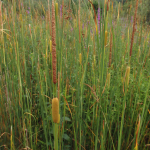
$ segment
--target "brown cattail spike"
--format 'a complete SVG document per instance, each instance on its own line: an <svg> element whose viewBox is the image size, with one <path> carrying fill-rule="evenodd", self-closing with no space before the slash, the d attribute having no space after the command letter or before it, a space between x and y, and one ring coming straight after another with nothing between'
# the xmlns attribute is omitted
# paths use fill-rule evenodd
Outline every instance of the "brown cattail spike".
<svg viewBox="0 0 150 150"><path fill-rule="evenodd" d="M107 3L107 13L109 10L109 0Z"/></svg>
<svg viewBox="0 0 150 150"><path fill-rule="evenodd" d="M136 18L138 6L138 0L136 1L136 5L134 17L133 28L131 40L130 51L130 58L132 54L132 49L133 45L134 37L135 30Z"/></svg>
<svg viewBox="0 0 150 150"><path fill-rule="evenodd" d="M56 64L57 66L56 52L56 38L55 40L56 36L56 31L55 27L56 29L55 22L55 9L54 0L52 0L52 60L53 74L53 82L55 85L57 81L57 77L56 70L57 72Z"/></svg>
<svg viewBox="0 0 150 150"><path fill-rule="evenodd" d="M52 101L52 118L54 123L58 123L60 119L59 110L59 102L58 98L53 98Z"/></svg>

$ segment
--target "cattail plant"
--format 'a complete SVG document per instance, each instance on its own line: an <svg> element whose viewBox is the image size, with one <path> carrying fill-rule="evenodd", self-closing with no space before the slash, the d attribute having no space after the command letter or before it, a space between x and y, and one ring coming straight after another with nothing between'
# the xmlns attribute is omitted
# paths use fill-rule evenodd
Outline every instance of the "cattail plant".
<svg viewBox="0 0 150 150"><path fill-rule="evenodd" d="M109 10L109 0L107 2L107 13Z"/></svg>
<svg viewBox="0 0 150 150"><path fill-rule="evenodd" d="M138 6L138 0L136 1L136 5L134 17L133 28L131 40L130 51L130 58L132 54L132 50L134 38L135 30L136 18Z"/></svg>
<svg viewBox="0 0 150 150"><path fill-rule="evenodd" d="M53 98L52 101L52 118L54 123L57 123L59 120L59 102L58 98Z"/></svg>
<svg viewBox="0 0 150 150"><path fill-rule="evenodd" d="M118 14L117 18L119 21L119 11L120 7L120 3L119 1L118 10Z"/></svg>
<svg viewBox="0 0 150 150"><path fill-rule="evenodd" d="M112 3L112 14L113 12L113 1Z"/></svg>
<svg viewBox="0 0 150 150"><path fill-rule="evenodd" d="M56 50L56 31L55 27L56 29L55 22L55 11L54 0L52 0L52 60L53 74L53 83L56 84L57 80L57 74L56 73L57 69L56 64L57 66Z"/></svg>
<svg viewBox="0 0 150 150"><path fill-rule="evenodd" d="M56 10L56 16L58 16L58 3L55 4Z"/></svg>
<svg viewBox="0 0 150 150"><path fill-rule="evenodd" d="M94 19L96 30L96 34L98 34L97 19L95 9L93 3L89 0L90 4L91 2L91 7L93 7L94 13ZM104 9L105 9L105 8L104 7Z"/></svg>
<svg viewBox="0 0 150 150"><path fill-rule="evenodd" d="M58 124L60 121L59 106L59 102L58 98L53 98L52 101L52 117L54 124L54 149L57 150L58 150Z"/></svg>
<svg viewBox="0 0 150 150"><path fill-rule="evenodd" d="M136 144L134 150L138 150L138 135L140 126L141 120L140 114L139 116L139 120L137 129L136 134Z"/></svg>
<svg viewBox="0 0 150 150"><path fill-rule="evenodd" d="M82 63L82 54L80 52L79 57L79 62L81 66Z"/></svg>
<svg viewBox="0 0 150 150"><path fill-rule="evenodd" d="M58 119L57 123L59 124L60 122L60 113Z"/></svg>
<svg viewBox="0 0 150 150"><path fill-rule="evenodd" d="M108 45L107 44L107 37L108 33L109 32L105 31L105 35L104 46Z"/></svg>
<svg viewBox="0 0 150 150"><path fill-rule="evenodd" d="M50 51L52 54L52 41L50 39Z"/></svg>

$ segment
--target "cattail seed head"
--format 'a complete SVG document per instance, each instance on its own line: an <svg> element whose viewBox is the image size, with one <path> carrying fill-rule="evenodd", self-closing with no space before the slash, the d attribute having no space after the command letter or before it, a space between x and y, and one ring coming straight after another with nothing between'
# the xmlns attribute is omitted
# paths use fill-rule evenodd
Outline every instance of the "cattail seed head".
<svg viewBox="0 0 150 150"><path fill-rule="evenodd" d="M50 51L52 54L52 41L50 39Z"/></svg>
<svg viewBox="0 0 150 150"><path fill-rule="evenodd" d="M129 39L129 27L128 29L128 41Z"/></svg>
<svg viewBox="0 0 150 150"><path fill-rule="evenodd" d="M56 74L57 70L57 66L56 68L57 64L56 51L56 32L55 17L55 13L54 0L52 0L52 60L53 74L53 83L56 84L57 80L57 72Z"/></svg>
<svg viewBox="0 0 150 150"><path fill-rule="evenodd" d="M127 87L129 85L129 81L130 71L130 67L127 67L125 75L125 86Z"/></svg>
<svg viewBox="0 0 150 150"><path fill-rule="evenodd" d="M109 32L105 31L105 37L104 46L108 45L107 44L107 37L108 33Z"/></svg>
<svg viewBox="0 0 150 150"><path fill-rule="evenodd" d="M112 13L113 11L113 1L112 3Z"/></svg>
<svg viewBox="0 0 150 150"><path fill-rule="evenodd" d="M119 13L120 3L119 1L118 10L118 14L117 18L119 21Z"/></svg>
<svg viewBox="0 0 150 150"><path fill-rule="evenodd" d="M80 52L79 57L80 66L82 63L82 54Z"/></svg>
<svg viewBox="0 0 150 150"><path fill-rule="evenodd" d="M131 40L130 51L130 58L132 54L133 40L134 42L134 36L136 29L135 28L136 22L136 18L138 6L138 0L136 1L136 5L134 17L133 28Z"/></svg>
<svg viewBox="0 0 150 150"><path fill-rule="evenodd" d="M59 125L60 121L60 113L59 115L58 122L57 122Z"/></svg>
<svg viewBox="0 0 150 150"><path fill-rule="evenodd" d="M59 102L58 98L53 98L52 101L52 118L54 123L58 123L60 119L59 110Z"/></svg>
<svg viewBox="0 0 150 150"><path fill-rule="evenodd" d="M58 3L55 4L56 12L56 17L58 14Z"/></svg>

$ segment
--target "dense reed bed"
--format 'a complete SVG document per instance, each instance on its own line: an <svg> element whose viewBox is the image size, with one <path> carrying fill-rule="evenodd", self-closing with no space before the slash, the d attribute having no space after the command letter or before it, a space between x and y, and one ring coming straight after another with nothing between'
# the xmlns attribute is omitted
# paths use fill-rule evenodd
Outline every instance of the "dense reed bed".
<svg viewBox="0 0 150 150"><path fill-rule="evenodd" d="M27 0L28 3L22 0L13 0L8 3L0 2L0 149L9 150L19 150L24 149L31 150L49 150L53 149L66 150L134 150L146 150L150 149L150 39L149 28L140 23L137 16L138 6L138 0L133 7L134 11L134 22L129 18L121 18L122 4L113 6L112 2L106 0L101 11L100 6L97 12L93 9L92 2L83 0L76 3L73 1L58 0L53 1L54 5L52 8L52 1L38 1L35 6L34 0ZM52 98L54 102L52 107Z"/></svg>

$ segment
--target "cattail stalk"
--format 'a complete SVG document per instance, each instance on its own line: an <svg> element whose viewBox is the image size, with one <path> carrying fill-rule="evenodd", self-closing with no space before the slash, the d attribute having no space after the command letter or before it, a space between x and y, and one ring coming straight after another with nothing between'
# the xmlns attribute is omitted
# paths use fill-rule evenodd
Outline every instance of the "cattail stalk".
<svg viewBox="0 0 150 150"><path fill-rule="evenodd" d="M56 84L57 80L57 74L56 73L57 69L56 64L57 66L56 50L56 31L55 27L56 29L55 22L55 11L54 0L52 0L52 60L53 74L53 83Z"/></svg>
<svg viewBox="0 0 150 150"><path fill-rule="evenodd" d="M133 28L131 40L130 51L130 58L132 54L132 49L133 45L134 37L135 30L136 18L138 6L138 0L136 1L136 5L134 17Z"/></svg>
<svg viewBox="0 0 150 150"><path fill-rule="evenodd" d="M58 72L58 99L60 99L60 72Z"/></svg>

